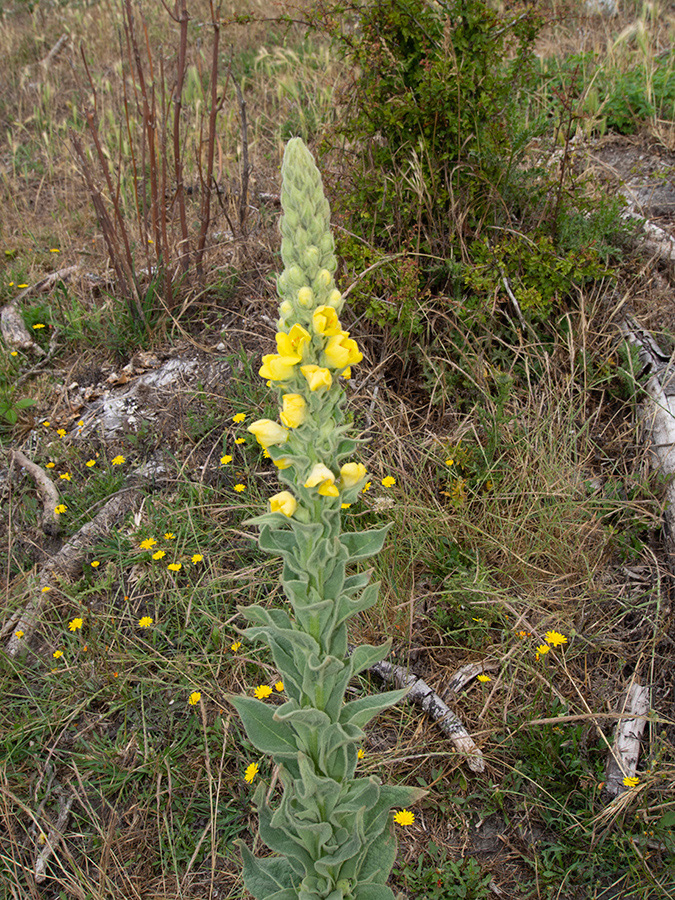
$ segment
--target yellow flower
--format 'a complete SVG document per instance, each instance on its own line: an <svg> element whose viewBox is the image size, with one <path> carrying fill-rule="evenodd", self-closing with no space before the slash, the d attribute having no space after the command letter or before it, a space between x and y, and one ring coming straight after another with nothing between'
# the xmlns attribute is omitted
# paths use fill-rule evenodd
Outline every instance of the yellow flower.
<svg viewBox="0 0 675 900"><path fill-rule="evenodd" d="M145 616L140 618L138 624L140 628L147 628L153 625L153 618L149 616Z"/></svg>
<svg viewBox="0 0 675 900"><path fill-rule="evenodd" d="M176 536L174 532L168 532L164 534L164 539L167 540L175 540Z"/></svg>
<svg viewBox="0 0 675 900"><path fill-rule="evenodd" d="M330 372L327 368L320 367L314 364L309 364L301 367L301 371L307 381L311 391L317 390L323 387L330 388L332 384L332 376Z"/></svg>
<svg viewBox="0 0 675 900"><path fill-rule="evenodd" d="M32 326L35 330L46 328L45 327L44 323L37 323ZM18 285L19 288L23 287L27 287L27 285Z"/></svg>
<svg viewBox="0 0 675 900"><path fill-rule="evenodd" d="M329 365L339 369L351 366L362 361L363 356L358 347L357 343L349 337L347 332L343 332L330 338L324 350L324 356Z"/></svg>
<svg viewBox="0 0 675 900"><path fill-rule="evenodd" d="M304 398L299 394L285 394L282 398L282 409L280 413L281 422L288 428L296 428L303 424L306 418L307 412L307 404Z"/></svg>
<svg viewBox="0 0 675 900"><path fill-rule="evenodd" d="M46 463L46 468L50 469L55 467L55 463L50 461L51 462Z"/></svg>
<svg viewBox="0 0 675 900"><path fill-rule="evenodd" d="M199 691L195 691L190 694L188 699L188 703L193 706L197 705L201 698L201 694Z"/></svg>
<svg viewBox="0 0 675 900"><path fill-rule="evenodd" d="M453 458L449 458L445 460L445 464L449 466L455 465L454 464L454 460Z"/></svg>
<svg viewBox="0 0 675 900"><path fill-rule="evenodd" d="M569 640L563 635L555 631L548 631L545 635L545 641L553 647L557 647L565 643Z"/></svg>
<svg viewBox="0 0 675 900"><path fill-rule="evenodd" d="M227 465L232 461L233 457L230 455L225 455L221 457L220 462L221 465Z"/></svg>
<svg viewBox="0 0 675 900"><path fill-rule="evenodd" d="M485 674L480 674L477 676L477 680L484 683L490 682L491 680L490 676L489 676Z"/></svg>
<svg viewBox="0 0 675 900"><path fill-rule="evenodd" d="M235 439L235 444L240 445L245 443L246 439L242 437Z"/></svg>
<svg viewBox="0 0 675 900"><path fill-rule="evenodd" d="M237 424L242 422L246 419L246 414L244 413L239 413L232 417L232 421Z"/></svg>
<svg viewBox="0 0 675 900"><path fill-rule="evenodd" d="M335 477L332 471L322 463L316 463L311 471L309 476L303 487L310 488L317 487L319 494L323 496L337 497L339 494L338 488L335 484Z"/></svg>
<svg viewBox="0 0 675 900"><path fill-rule="evenodd" d="M283 681L280 680L275 683L274 687L277 692L283 692L284 690L284 685Z"/></svg>
<svg viewBox="0 0 675 900"><path fill-rule="evenodd" d="M178 572L182 567L182 563L171 563L167 566L169 571Z"/></svg>
<svg viewBox="0 0 675 900"><path fill-rule="evenodd" d="M281 444L287 441L289 434L288 430L272 420L266 419L262 419L254 422L248 426L247 430L254 435L261 446L266 449L271 446Z"/></svg>
<svg viewBox="0 0 675 900"><path fill-rule="evenodd" d="M50 586L43 586L41 590L42 593L46 593L52 590Z"/></svg>
<svg viewBox="0 0 675 900"><path fill-rule="evenodd" d="M294 366L301 361L301 357L297 356L281 356L277 354L267 354L262 357L263 364L259 370L259 375L263 378L272 381L283 381L289 379L294 374Z"/></svg>
<svg viewBox="0 0 675 900"><path fill-rule="evenodd" d="M365 493L370 490L372 483L371 481L367 481L362 490L362 493Z"/></svg>
<svg viewBox="0 0 675 900"><path fill-rule="evenodd" d="M95 560L91 562L91 566L94 568L96 568L100 565L100 561L96 560Z"/></svg>
<svg viewBox="0 0 675 900"><path fill-rule="evenodd" d="M67 509L66 505L62 503L62 504L57 505L55 508L55 512L56 514L60 514L64 513Z"/></svg>
<svg viewBox="0 0 675 900"><path fill-rule="evenodd" d="M60 479L70 481L71 479L71 475L69 472L65 472L60 474Z"/></svg>
<svg viewBox="0 0 675 900"><path fill-rule="evenodd" d="M276 342L279 355L285 357L296 357L298 362L301 360L305 346L309 344L311 340L311 336L307 330L297 322L292 327L288 333L280 332L276 333Z"/></svg>
<svg viewBox="0 0 675 900"><path fill-rule="evenodd" d="M639 778L636 776L628 776L623 779L623 785L629 788L635 787L639 782Z"/></svg>
<svg viewBox="0 0 675 900"><path fill-rule="evenodd" d="M365 756L365 752L362 747L357 750L357 759L363 759Z"/></svg>
<svg viewBox="0 0 675 900"><path fill-rule="evenodd" d="M245 491L245 485L241 483L239 483L234 485L234 491L238 493Z"/></svg>
<svg viewBox="0 0 675 900"><path fill-rule="evenodd" d="M90 468L94 466L96 464L96 460L94 459L89 459L85 464L86 466Z"/></svg>
<svg viewBox="0 0 675 900"><path fill-rule="evenodd" d="M58 253L61 251L57 248L51 248L49 252L52 253Z"/></svg>
<svg viewBox="0 0 675 900"><path fill-rule="evenodd" d="M366 467L360 463L351 462L343 464L340 470L341 484L342 488L349 488L353 487L366 477L367 473Z"/></svg>
<svg viewBox="0 0 675 900"><path fill-rule="evenodd" d="M148 538L139 543L139 548L143 550L148 550L152 548L157 542L154 538Z"/></svg>
<svg viewBox="0 0 675 900"><path fill-rule="evenodd" d="M74 632L82 628L83 624L83 619L80 617L76 617L69 623L68 627L71 632Z"/></svg>
<svg viewBox="0 0 675 900"><path fill-rule="evenodd" d="M204 558L202 554L195 554L191 557L191 561L195 564L202 562Z"/></svg>
<svg viewBox="0 0 675 900"><path fill-rule="evenodd" d="M158 560L162 559L165 555L165 551L160 549L151 555L153 560Z"/></svg>
<svg viewBox="0 0 675 900"><path fill-rule="evenodd" d="M541 656L543 656L550 651L550 647L546 644L542 644L537 647L536 660L539 660Z"/></svg>
<svg viewBox="0 0 675 900"><path fill-rule="evenodd" d="M16 351L11 351L9 355L15 357L18 356L18 352Z"/></svg>
<svg viewBox="0 0 675 900"><path fill-rule="evenodd" d="M314 294L312 290L308 286L303 286L298 292L298 301L301 306L308 307L312 305L314 301Z"/></svg>
<svg viewBox="0 0 675 900"><path fill-rule="evenodd" d="M60 437L65 437L66 433L67 433L65 429L61 428L57 430L57 435Z"/></svg>
<svg viewBox="0 0 675 900"><path fill-rule="evenodd" d="M259 770L259 767L257 763L252 763L246 768L244 778L247 783L252 783Z"/></svg>
<svg viewBox="0 0 675 900"><path fill-rule="evenodd" d="M272 688L266 685L262 685L254 688L254 696L258 699L262 700L268 698L272 693Z"/></svg>
<svg viewBox="0 0 675 900"><path fill-rule="evenodd" d="M342 509L346 509L350 508L352 504L350 503L342 503L341 506Z"/></svg>
<svg viewBox="0 0 675 900"><path fill-rule="evenodd" d="M19 629L14 634L14 636L18 639L19 639L23 638L25 633L24 631Z"/></svg>
<svg viewBox="0 0 675 900"><path fill-rule="evenodd" d="M230 645L230 649L234 652L236 652L240 649L242 645L240 641L235 641Z"/></svg>
<svg viewBox="0 0 675 900"><path fill-rule="evenodd" d="M47 428L50 427L50 422L47 420L46 420L42 422L42 425Z"/></svg>
<svg viewBox="0 0 675 900"><path fill-rule="evenodd" d="M315 331L320 334L327 336L333 336L341 334L341 327L335 309L326 305L322 305L315 309L312 316L312 323Z"/></svg>
<svg viewBox="0 0 675 900"><path fill-rule="evenodd" d="M297 508L297 501L293 495L288 491L283 491L270 498L270 512L279 512L288 517L292 517Z"/></svg>
<svg viewBox="0 0 675 900"><path fill-rule="evenodd" d="M406 809L398 810L394 815L394 822L399 825L405 827L412 825L415 820L415 816L413 812Z"/></svg>
<svg viewBox="0 0 675 900"><path fill-rule="evenodd" d="M63 655L63 651L61 650L55 650L52 655L53 655L53 658L58 659L62 657Z"/></svg>
<svg viewBox="0 0 675 900"><path fill-rule="evenodd" d="M387 476L381 480L382 485L386 488L390 487L396 484L396 479L392 476Z"/></svg>
<svg viewBox="0 0 675 900"><path fill-rule="evenodd" d="M124 463L125 463L126 459L123 455L117 455L111 460L111 464L114 465L120 465Z"/></svg>

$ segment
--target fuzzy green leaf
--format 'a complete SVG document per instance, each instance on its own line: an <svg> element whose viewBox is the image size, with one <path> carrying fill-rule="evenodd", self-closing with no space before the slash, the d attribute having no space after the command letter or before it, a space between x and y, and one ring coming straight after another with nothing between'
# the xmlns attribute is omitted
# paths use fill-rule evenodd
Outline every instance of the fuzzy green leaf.
<svg viewBox="0 0 675 900"><path fill-rule="evenodd" d="M339 720L342 724L349 723L358 727L362 728L375 716L387 708L393 705L403 698L409 692L406 688L375 695L369 695L346 704L342 709Z"/></svg>
<svg viewBox="0 0 675 900"><path fill-rule="evenodd" d="M273 708L256 699L240 695L229 697L230 703L235 707L241 718L250 741L260 752L284 759L296 759L298 749L293 733L286 723L275 719Z"/></svg>
<svg viewBox="0 0 675 900"><path fill-rule="evenodd" d="M372 883L370 884L358 884L353 894L354 900L396 900L396 896L390 888L383 884Z"/></svg>
<svg viewBox="0 0 675 900"><path fill-rule="evenodd" d="M257 859L241 839L234 842L240 847L243 863L243 872L246 889L258 900L266 900L273 896L277 896L279 891L294 890L292 897L297 897L297 889L293 870L288 859L280 856Z"/></svg>
<svg viewBox="0 0 675 900"><path fill-rule="evenodd" d="M381 550L390 527L392 523L388 523L380 528L367 530L362 532L349 532L341 534L341 541L348 551L350 562L354 562L358 560L366 558L376 554Z"/></svg>

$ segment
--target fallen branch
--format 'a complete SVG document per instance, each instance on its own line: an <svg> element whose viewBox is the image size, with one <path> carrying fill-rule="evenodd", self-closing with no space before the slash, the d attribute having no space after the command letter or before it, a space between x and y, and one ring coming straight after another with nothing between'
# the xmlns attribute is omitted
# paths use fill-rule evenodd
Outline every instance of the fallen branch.
<svg viewBox="0 0 675 900"><path fill-rule="evenodd" d="M649 710L649 692L647 687L633 682L628 690L623 715L627 716L617 722L613 745L609 754L606 766L604 793L613 798L627 790L623 779L635 776L639 754L640 742L646 723L646 716Z"/></svg>
<svg viewBox="0 0 675 900"><path fill-rule="evenodd" d="M485 765L482 753L461 721L435 692L420 678L402 667L382 660L368 670L389 684L391 683L400 688L409 688L406 699L422 707L436 722L439 727L453 742L459 754L465 757L470 769L476 773L484 773ZM481 664L480 671L484 670Z"/></svg>
<svg viewBox="0 0 675 900"><path fill-rule="evenodd" d="M55 846L59 840L63 840L63 831L67 823L75 796L71 794L67 797L62 795L59 799L59 811L56 823L50 828L44 839L44 845L37 858L34 869L34 875L36 883L40 884L47 879L46 869L50 856L55 852Z"/></svg>
<svg viewBox="0 0 675 900"><path fill-rule="evenodd" d="M12 453L12 460L24 469L34 480L43 504L43 512L42 531L51 536L56 536L59 532L59 524L58 515L54 510L60 502L59 494L54 484L47 474L45 470L30 460L20 451L15 450Z"/></svg>

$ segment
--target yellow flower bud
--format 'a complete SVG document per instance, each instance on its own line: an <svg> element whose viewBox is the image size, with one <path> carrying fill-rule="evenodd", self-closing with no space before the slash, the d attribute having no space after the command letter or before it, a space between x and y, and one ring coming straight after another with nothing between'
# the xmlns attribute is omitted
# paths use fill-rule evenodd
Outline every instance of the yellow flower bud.
<svg viewBox="0 0 675 900"><path fill-rule="evenodd" d="M333 289L329 295L326 302L327 304L336 309L342 305L343 298L339 290Z"/></svg>
<svg viewBox="0 0 675 900"><path fill-rule="evenodd" d="M312 319L314 330L319 334L329 336L334 336L342 333L336 311L332 307L325 305L321 305L313 312Z"/></svg>
<svg viewBox="0 0 675 900"><path fill-rule="evenodd" d="M276 335L277 350L280 355L287 357L296 356L298 362L301 359L305 345L311 341L311 337L308 331L302 326L297 323L292 326L288 333L280 331Z"/></svg>
<svg viewBox="0 0 675 900"><path fill-rule="evenodd" d="M304 486L308 488L317 487L319 495L326 496L335 497L339 496L339 492L335 484L335 477L332 471L328 467L321 463L317 463L313 467L307 480Z"/></svg>
<svg viewBox="0 0 675 900"><path fill-rule="evenodd" d="M344 488L351 488L357 484L366 477L367 473L366 467L360 463L349 462L343 465L340 470L341 479L341 483Z"/></svg>
<svg viewBox="0 0 675 900"><path fill-rule="evenodd" d="M305 420L307 412L307 405L305 399L299 394L285 394L282 399L282 409L280 413L281 422L288 428L296 428L302 424Z"/></svg>
<svg viewBox="0 0 675 900"><path fill-rule="evenodd" d="M291 302L287 300L285 300L280 304L279 311L282 317L285 318L292 313L293 309Z"/></svg>
<svg viewBox="0 0 675 900"><path fill-rule="evenodd" d="M283 491L270 498L270 512L279 512L290 518L295 513L298 504L294 496L288 491Z"/></svg>
<svg viewBox="0 0 675 900"><path fill-rule="evenodd" d="M283 356L276 354L269 354L262 357L263 364L259 371L259 375L263 378L273 381L281 380L282 381L292 377L294 370L294 366L302 359L297 356Z"/></svg>
<svg viewBox="0 0 675 900"><path fill-rule="evenodd" d="M330 388L332 384L332 376L329 370L313 364L309 364L301 367L301 371L307 380L310 390L314 391L322 387Z"/></svg>
<svg viewBox="0 0 675 900"><path fill-rule="evenodd" d="M327 269L323 268L318 273L316 280L317 285L321 287L325 288L329 287L332 281L332 275Z"/></svg>
<svg viewBox="0 0 675 900"><path fill-rule="evenodd" d="M324 355L327 362L334 367L341 369L356 364L362 360L363 356L358 347L357 343L349 337L347 332L343 332L330 338L324 350Z"/></svg>
<svg viewBox="0 0 675 900"><path fill-rule="evenodd" d="M298 301L301 305L305 307L309 307L313 305L314 299L314 295L312 289L304 285L298 292Z"/></svg>
<svg viewBox="0 0 675 900"><path fill-rule="evenodd" d="M287 429L269 419L261 419L250 424L247 430L251 433L254 434L259 444L265 448L274 445L282 444L288 439L289 433Z"/></svg>

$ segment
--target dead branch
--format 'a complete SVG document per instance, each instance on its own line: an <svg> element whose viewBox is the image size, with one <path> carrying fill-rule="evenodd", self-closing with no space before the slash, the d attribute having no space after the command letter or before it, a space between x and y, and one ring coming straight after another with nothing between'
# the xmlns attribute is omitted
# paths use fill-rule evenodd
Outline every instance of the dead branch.
<svg viewBox="0 0 675 900"><path fill-rule="evenodd" d="M622 715L626 716L617 722L613 745L607 759L604 791L606 795L613 798L627 790L623 779L635 776L639 754L640 742L646 723L646 716L649 710L649 689L634 681L628 691Z"/></svg>
<svg viewBox="0 0 675 900"><path fill-rule="evenodd" d="M45 533L51 536L59 534L59 527L58 514L54 511L60 500L58 492L54 484L47 474L45 470L30 460L20 450L13 450L12 455L12 460L24 469L34 480L43 504L43 515L42 528Z"/></svg>
<svg viewBox="0 0 675 900"><path fill-rule="evenodd" d="M391 683L400 688L406 687L410 689L405 699L422 707L437 723L439 727L453 742L459 754L465 757L470 769L476 773L484 773L485 766L482 753L463 724L436 693L420 678L402 667L383 660L368 670L389 684Z"/></svg>
<svg viewBox="0 0 675 900"><path fill-rule="evenodd" d="M67 823L75 796L72 794L68 796L62 795L59 798L59 811L56 823L52 826L44 837L44 845L37 858L34 870L34 875L36 883L40 884L47 878L46 869L49 858L54 853L56 844L63 839L63 831Z"/></svg>

